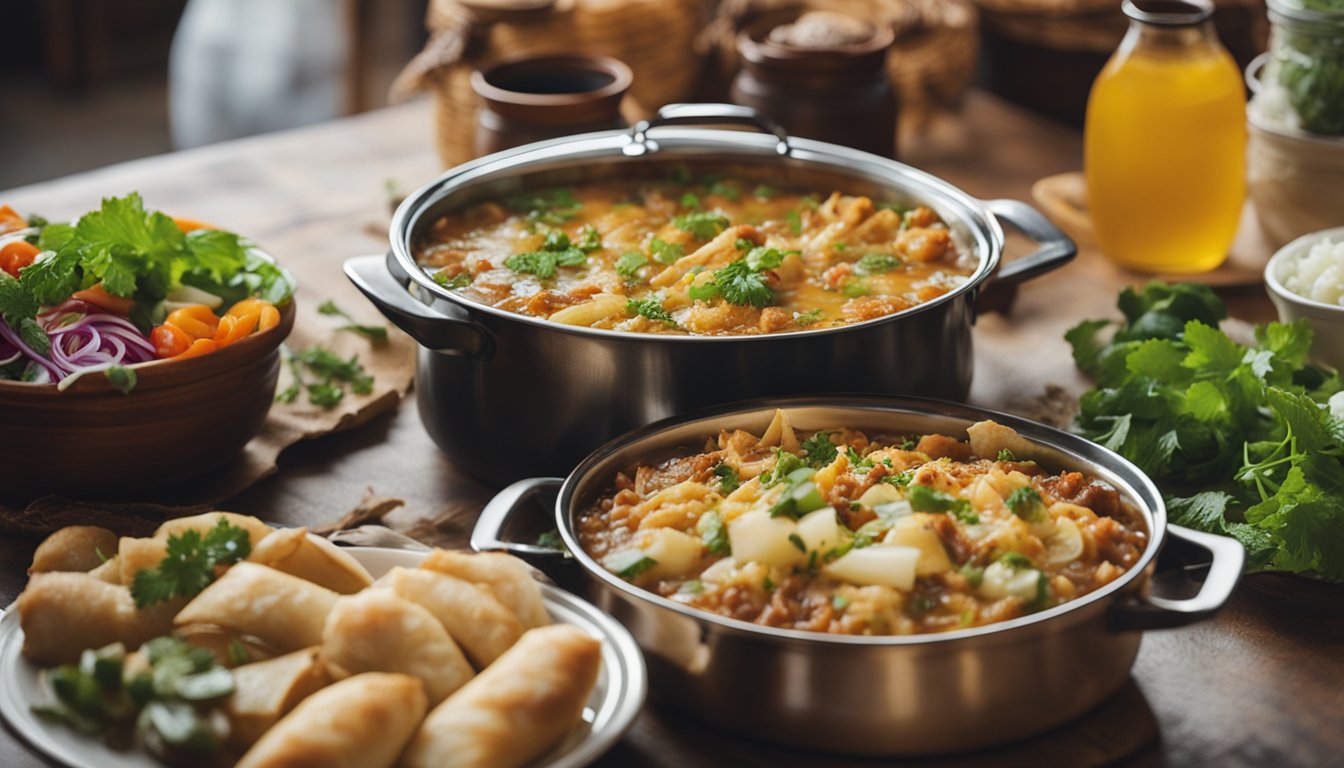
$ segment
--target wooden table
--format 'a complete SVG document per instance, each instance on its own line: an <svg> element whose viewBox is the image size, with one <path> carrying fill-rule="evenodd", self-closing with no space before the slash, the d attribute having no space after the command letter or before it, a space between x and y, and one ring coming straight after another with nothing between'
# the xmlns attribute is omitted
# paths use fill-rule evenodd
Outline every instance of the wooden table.
<svg viewBox="0 0 1344 768"><path fill-rule="evenodd" d="M1344 731L1339 721L1344 695L1344 621L1339 620L1340 590L1296 579L1260 575L1246 579L1226 611L1214 620L1190 628L1146 634L1131 685L1116 703L1116 729L1151 716L1160 726L1160 739L1123 761L1128 765L1319 766L1344 764ZM150 205L189 212L250 235L289 263L313 259L335 271L344 258L386 248L377 231L386 224L385 180L393 177L415 186L439 171L430 143L430 116L425 104L414 104L325 125L149 159L0 194L0 201L52 217L72 215L95 205L100 196L139 188ZM474 514L491 491L458 472L434 447L421 427L413 399L396 412L355 430L292 447L281 459L281 471L223 506L292 525L330 520L353 507L368 488L407 501L399 519L443 519L442 533L463 542ZM1104 299L1087 308L1095 317L1110 314L1115 290L1132 277L1081 262L1031 285L1007 317L981 318L977 351L978 378L971 400L993 407L1025 411L1051 381L1074 393L1084 386L1068 362L1059 333L1079 318L1058 308L1085 286ZM1082 144L1077 133L1041 120L983 94L971 94L962 121L921 140L905 142L907 160L953 181L977 196L1028 199L1032 180L1080 166ZM848 761L785 751L729 738L651 707L602 765L830 765ZM1019 750L1002 753L992 762L1025 765L1095 764L1107 751L1104 723L1095 745L1073 744L1065 752ZM10 603L22 588L34 540L0 539L0 606ZM1049 353L1004 385L1005 349L1010 339L1037 341ZM0 730L0 766L41 765L9 732ZM1256 288L1237 297L1236 312L1262 319L1270 311L1261 291ZM986 755L952 761L958 765L981 764Z"/></svg>

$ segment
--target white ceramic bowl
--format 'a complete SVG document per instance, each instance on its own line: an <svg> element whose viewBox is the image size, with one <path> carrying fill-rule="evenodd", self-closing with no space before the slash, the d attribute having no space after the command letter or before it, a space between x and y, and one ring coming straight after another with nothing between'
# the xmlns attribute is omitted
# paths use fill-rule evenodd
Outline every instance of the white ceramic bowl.
<svg viewBox="0 0 1344 768"><path fill-rule="evenodd" d="M1344 226L1300 236L1279 249L1271 258L1265 268L1265 279L1269 295L1277 310L1280 320L1286 323L1305 318L1314 333L1310 356L1314 361L1344 370L1344 306L1317 301L1292 292L1285 285L1293 261L1306 255L1313 246L1327 239L1337 243L1344 243Z"/></svg>

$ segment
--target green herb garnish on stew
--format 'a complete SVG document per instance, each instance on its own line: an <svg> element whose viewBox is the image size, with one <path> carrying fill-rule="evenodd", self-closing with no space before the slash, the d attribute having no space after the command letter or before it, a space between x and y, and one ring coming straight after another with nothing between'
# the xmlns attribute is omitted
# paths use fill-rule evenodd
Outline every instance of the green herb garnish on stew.
<svg viewBox="0 0 1344 768"><path fill-rule="evenodd" d="M656 295L642 298L631 298L627 300L627 310L630 314L644 317L654 321L667 323L675 325L675 321L663 306L661 296Z"/></svg>
<svg viewBox="0 0 1344 768"><path fill-rule="evenodd" d="M667 242L658 238L654 238L650 244L650 251L656 261L663 264L671 264L675 262L684 255L684 248L679 244Z"/></svg>
<svg viewBox="0 0 1344 768"><path fill-rule="evenodd" d="M674 217L672 222L675 227L689 233L698 239L709 240L721 233L730 226L730 221L725 215L712 211L697 211Z"/></svg>
<svg viewBox="0 0 1344 768"><path fill-rule="evenodd" d="M866 253L855 264L856 273L863 276L885 273L900 267L902 263L900 259L892 255L877 253Z"/></svg>
<svg viewBox="0 0 1344 768"><path fill-rule="evenodd" d="M828 465L834 461L838 453L837 447L830 439L830 433L825 431L818 431L801 444L800 448L809 464L816 468Z"/></svg>

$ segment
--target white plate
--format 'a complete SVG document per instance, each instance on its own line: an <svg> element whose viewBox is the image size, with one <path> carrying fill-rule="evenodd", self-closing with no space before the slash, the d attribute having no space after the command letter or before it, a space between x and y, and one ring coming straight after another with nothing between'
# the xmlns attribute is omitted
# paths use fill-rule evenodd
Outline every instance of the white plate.
<svg viewBox="0 0 1344 768"><path fill-rule="evenodd" d="M580 725L558 746L531 765L537 768L577 768L588 764L611 748L640 712L646 693L646 672L642 656L628 630L588 602L555 587L542 584L544 602L554 622L575 625L602 640L602 664ZM0 714L34 749L61 763L76 768L163 768L161 764L142 751L116 751L63 725L40 720L31 710L33 704L53 704L54 698L40 677L40 668L21 656L23 637L16 612L9 610L0 618ZM415 567L426 556L424 552L364 547L346 548L376 578L396 566Z"/></svg>

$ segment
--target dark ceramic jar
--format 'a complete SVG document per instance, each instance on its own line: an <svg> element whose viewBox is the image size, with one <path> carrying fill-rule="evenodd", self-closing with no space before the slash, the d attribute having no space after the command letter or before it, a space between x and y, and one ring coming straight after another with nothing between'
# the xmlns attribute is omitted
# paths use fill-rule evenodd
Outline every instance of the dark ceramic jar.
<svg viewBox="0 0 1344 768"><path fill-rule="evenodd" d="M474 150L478 156L544 139L629 126L620 113L621 101L633 81L632 71L623 63L613 58L576 54L545 54L502 59L472 73L471 86L484 102L477 114Z"/></svg>
<svg viewBox="0 0 1344 768"><path fill-rule="evenodd" d="M886 53L895 38L891 27L833 13L820 14L842 22L849 33L832 43L825 34L780 35L777 30L802 18L794 12L787 15L770 14L747 26L738 36L736 42L741 68L731 87L732 102L752 108L783 126L789 134L840 144L887 157L895 158L897 103L885 70Z"/></svg>

